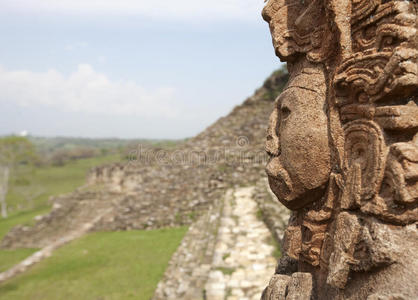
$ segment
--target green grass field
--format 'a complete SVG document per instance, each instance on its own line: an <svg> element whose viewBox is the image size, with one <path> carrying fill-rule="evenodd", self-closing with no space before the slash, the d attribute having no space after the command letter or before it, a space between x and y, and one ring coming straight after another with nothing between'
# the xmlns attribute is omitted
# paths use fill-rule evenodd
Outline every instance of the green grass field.
<svg viewBox="0 0 418 300"><path fill-rule="evenodd" d="M12 267L18 262L19 262L23 260L38 250L36 249L18 249L16 250L1 250L0 255L0 272L6 271L7 270Z"/></svg>
<svg viewBox="0 0 418 300"><path fill-rule="evenodd" d="M84 184L88 170L92 167L108 163L116 162L121 160L120 155L114 154L115 155L100 156L86 159L82 159L69 162L63 166L55 166L39 167L26 172L21 172L20 176L9 183L9 192L7 196L7 202L12 211L10 215L18 214L23 211L43 209L49 206L48 200L50 196L62 194L71 192L78 187ZM37 195L30 204L28 201L27 195L36 194Z"/></svg>
<svg viewBox="0 0 418 300"><path fill-rule="evenodd" d="M119 155L111 155L79 160L71 162L61 167L43 167L37 168L30 173L30 179L31 186L43 192L33 201L33 207L20 209L10 213L8 218L4 219L0 219L0 241L10 229L17 225L31 225L34 221L34 217L48 213L50 209L50 204L48 200L50 196L67 193L72 191L85 183L86 175L89 169L95 166L120 160ZM12 251L0 250L0 272L4 271L36 251L36 249L20 249ZM22 206L27 205L26 200L17 192L18 186L13 182L11 182L7 199L8 205L17 208L20 203ZM25 177L29 176L26 172Z"/></svg>
<svg viewBox="0 0 418 300"><path fill-rule="evenodd" d="M35 266L27 272L0 285L0 300L5 299L55 300L60 299L93 299L97 300L118 299L140 299L149 300L153 294L156 286L167 266L169 260L177 248L187 229L182 228L149 231L105 232L90 234L59 249L49 258ZM9 205L14 208L7 219L0 219L0 240L13 227L20 224L29 225L33 224L35 216L48 213L51 204L48 200L50 196L68 193L85 183L86 174L90 168L102 164L120 161L120 155L112 155L73 161L61 167L45 167L37 168L29 174L30 187L43 191L40 195L34 199L31 206L27 208L28 202L19 192L19 186L14 181L10 186L7 198ZM4 271L33 253L38 249L18 249L13 251L5 250L0 250L0 272Z"/></svg>
<svg viewBox="0 0 418 300"><path fill-rule="evenodd" d="M182 228L147 231L111 232L92 233L58 250L48 259L35 266L26 273L11 280L0 286L0 299L22 299L41 300L76 299L80 300L87 299L107 300L116 299L130 299L149 300L153 294L157 284L164 272L170 258L179 245L187 229Z"/></svg>

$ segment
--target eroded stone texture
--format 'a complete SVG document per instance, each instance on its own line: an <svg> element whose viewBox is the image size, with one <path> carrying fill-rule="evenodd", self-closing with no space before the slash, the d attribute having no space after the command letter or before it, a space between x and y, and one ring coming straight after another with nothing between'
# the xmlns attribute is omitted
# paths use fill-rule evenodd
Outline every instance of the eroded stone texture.
<svg viewBox="0 0 418 300"><path fill-rule="evenodd" d="M270 186L282 204L293 211L284 238L284 254L268 287L264 292L263 299L293 299L289 287L298 286L299 294L314 299L418 299L418 124L417 1L375 0L269 0L263 12L263 17L269 24L276 54L289 65L290 79L284 91L277 100L269 122L266 149L271 158L267 168ZM312 284L306 282L310 277Z"/></svg>
<svg viewBox="0 0 418 300"><path fill-rule="evenodd" d="M200 299L211 300L243 300L258 299L268 279L274 272L275 259L272 254L275 248L271 242L271 234L269 230L260 218L260 209L264 211L259 201L255 201L254 197L264 193L263 200L269 197L265 180L261 180L255 187L237 187L228 189L223 198L217 199L212 207L190 227L180 246L172 258L167 269L154 294L153 300L196 300ZM269 228L282 233L285 226L286 213L281 216L281 212L276 215L276 219L282 219L279 224Z"/></svg>

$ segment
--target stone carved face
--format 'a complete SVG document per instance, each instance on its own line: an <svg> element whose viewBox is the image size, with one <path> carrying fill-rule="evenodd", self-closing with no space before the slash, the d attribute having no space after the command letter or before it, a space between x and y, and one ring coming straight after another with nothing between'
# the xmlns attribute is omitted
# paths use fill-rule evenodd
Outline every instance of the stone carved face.
<svg viewBox="0 0 418 300"><path fill-rule="evenodd" d="M292 77L289 86L279 99L271 118L266 147L271 156L267 171L271 188L283 204L292 209L306 208L293 214L285 234L285 254L298 262L298 271L313 280L298 290L299 294L307 293L306 299L342 298L376 299L384 295L407 298L417 294L416 275L410 266L417 239L415 225L418 219L418 76L417 1L383 0L269 0L262 15L269 24L276 53L281 59L291 65L302 59L325 65L327 70L329 121L320 104L325 102L324 84L313 83L319 75L307 72L305 67L290 72ZM271 281L263 299L283 299L293 286L303 286L303 280L293 281L295 274L282 273ZM329 170L328 126L335 173L331 175L326 201L307 207L308 203L315 201L321 196L320 191L327 181ZM277 270L293 271L289 263L283 259Z"/></svg>
<svg viewBox="0 0 418 300"><path fill-rule="evenodd" d="M317 66L301 67L295 76L294 71L287 87L277 100L270 118L266 147L267 151L271 157L266 169L269 179L270 187L282 204L291 209L298 209L319 199L329 178L330 170L330 153L328 135L328 126L326 110L326 90L324 72Z"/></svg>

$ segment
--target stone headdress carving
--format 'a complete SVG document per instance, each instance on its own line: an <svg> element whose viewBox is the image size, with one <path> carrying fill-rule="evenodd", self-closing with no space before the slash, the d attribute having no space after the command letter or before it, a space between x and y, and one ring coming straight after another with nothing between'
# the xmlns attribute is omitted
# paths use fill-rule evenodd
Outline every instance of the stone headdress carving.
<svg viewBox="0 0 418 300"><path fill-rule="evenodd" d="M328 118L329 166L312 156L311 163L328 174L326 183L302 182L301 192L290 199L284 198L283 181L280 176L285 168L291 179L297 180L301 165L282 151L275 151L274 138L282 142L277 148L291 148L282 128L289 125L281 119L280 105L290 101L287 94L281 96L273 114L277 115L270 124L266 148L272 158L267 170L271 187L283 204L294 210L284 240L285 255L263 299L275 299L284 286L289 291L297 285L313 299L381 299L379 294L394 295L400 299L411 299L418 296L418 237L416 225L418 221L418 72L417 1L377 0L269 0L263 12L263 17L269 23L276 54L288 64L291 78L297 78L308 68L316 68L325 78L324 112ZM305 79L305 88L309 89L318 74ZM302 119L303 110L297 109L292 112L295 120ZM300 123L300 131L308 135L312 133ZM312 171L306 168L313 179L322 172ZM309 147L318 147L316 140L308 140ZM319 124L313 119L310 126L318 128ZM295 129L294 135L300 135L299 129ZM298 97L312 97L308 93ZM289 295L276 299L289 299ZM306 147L301 143L298 148Z"/></svg>
<svg viewBox="0 0 418 300"><path fill-rule="evenodd" d="M293 61L299 54L304 53L308 59L313 62L320 62L325 60L329 55L331 49L332 39L330 32L329 24L322 18L325 12L324 2L319 0L313 1L289 0L282 0L278 1L269 1L263 11L263 17L269 23L274 42L276 53L283 61Z"/></svg>

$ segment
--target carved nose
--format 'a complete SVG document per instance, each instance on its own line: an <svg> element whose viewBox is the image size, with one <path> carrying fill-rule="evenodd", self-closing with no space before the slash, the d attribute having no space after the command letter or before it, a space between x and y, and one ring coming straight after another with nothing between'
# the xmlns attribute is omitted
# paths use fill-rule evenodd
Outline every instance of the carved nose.
<svg viewBox="0 0 418 300"><path fill-rule="evenodd" d="M271 7L268 2L267 4L262 11L262 15L263 19L267 22L270 22L271 20L272 10L271 12Z"/></svg>
<svg viewBox="0 0 418 300"><path fill-rule="evenodd" d="M273 156L277 156L280 155L280 145L279 138L276 131L277 125L278 116L278 112L276 108L274 110L270 116L269 121L269 125L267 131L267 137L265 145L265 149L268 154Z"/></svg>

